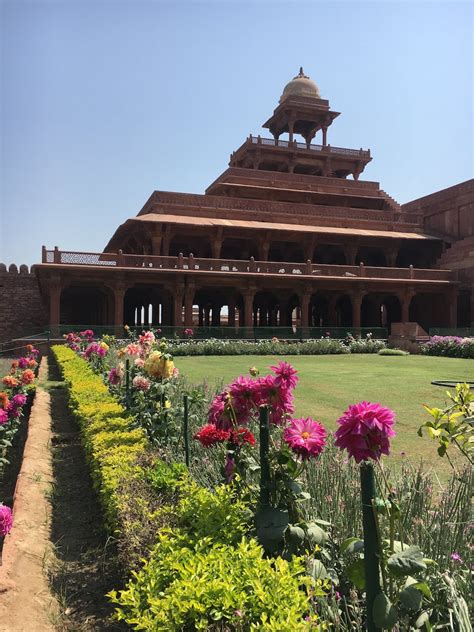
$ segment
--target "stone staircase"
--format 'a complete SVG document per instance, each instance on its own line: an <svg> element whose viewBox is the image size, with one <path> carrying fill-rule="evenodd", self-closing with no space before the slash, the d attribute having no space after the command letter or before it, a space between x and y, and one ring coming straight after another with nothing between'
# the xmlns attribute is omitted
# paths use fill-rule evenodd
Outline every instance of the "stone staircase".
<svg viewBox="0 0 474 632"><path fill-rule="evenodd" d="M380 193L385 200L386 200L392 211L399 212L403 211L402 210L401 205L392 197L386 192L384 190L380 189Z"/></svg>
<svg viewBox="0 0 474 632"><path fill-rule="evenodd" d="M461 240L454 242L450 248L444 252L437 262L437 267L444 269L463 269L470 268L474 269L474 236L470 236Z"/></svg>

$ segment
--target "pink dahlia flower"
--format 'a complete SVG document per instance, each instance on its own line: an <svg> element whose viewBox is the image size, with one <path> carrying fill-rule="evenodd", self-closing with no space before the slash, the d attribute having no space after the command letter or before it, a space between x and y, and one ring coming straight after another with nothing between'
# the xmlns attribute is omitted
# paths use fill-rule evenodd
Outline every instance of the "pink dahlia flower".
<svg viewBox="0 0 474 632"><path fill-rule="evenodd" d="M278 365L270 367L276 376L274 381L275 385L279 387L282 386L288 389L294 389L298 381L297 372L288 362L279 361Z"/></svg>
<svg viewBox="0 0 474 632"><path fill-rule="evenodd" d="M142 358L136 358L134 362L135 367L139 368L139 369L143 368L145 364L145 360Z"/></svg>
<svg viewBox="0 0 474 632"><path fill-rule="evenodd" d="M312 457L316 457L323 451L326 441L327 434L325 428L319 423L311 418L301 418L297 419L292 419L289 426L284 429L283 436L284 440L294 452L300 455L304 460Z"/></svg>
<svg viewBox="0 0 474 632"><path fill-rule="evenodd" d="M378 460L382 454L389 454L390 443L389 439L396 434L392 427L395 422L395 414L391 409L383 407L379 404L364 401L349 407L338 421L339 427L335 434L335 445L342 449L347 449L349 456L354 457L357 463L369 459Z"/></svg>
<svg viewBox="0 0 474 632"><path fill-rule="evenodd" d="M0 504L0 537L6 536L10 531L13 525L13 520L12 513L11 509L7 506Z"/></svg>
<svg viewBox="0 0 474 632"><path fill-rule="evenodd" d="M9 419L9 416L6 410L0 409L0 425L3 425L7 423Z"/></svg>
<svg viewBox="0 0 474 632"><path fill-rule="evenodd" d="M20 393L15 395L14 395L11 401L11 404L15 407L20 407L25 405L27 400L27 399L26 395Z"/></svg>

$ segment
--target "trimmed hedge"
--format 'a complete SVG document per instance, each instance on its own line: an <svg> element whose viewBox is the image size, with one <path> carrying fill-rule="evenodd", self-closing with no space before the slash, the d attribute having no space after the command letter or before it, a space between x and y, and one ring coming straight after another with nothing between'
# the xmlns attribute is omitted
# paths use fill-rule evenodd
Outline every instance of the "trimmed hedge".
<svg viewBox="0 0 474 632"><path fill-rule="evenodd" d="M116 531L118 524L118 508L119 500L117 493L120 480L125 476L142 476L143 472L136 464L137 458L144 453L147 442L143 429L131 429L131 420L123 406L114 399L100 377L94 373L91 367L71 349L60 345L51 347L62 375L68 386L69 406L79 425L87 458L90 465L91 475L102 505L107 527L112 531Z"/></svg>

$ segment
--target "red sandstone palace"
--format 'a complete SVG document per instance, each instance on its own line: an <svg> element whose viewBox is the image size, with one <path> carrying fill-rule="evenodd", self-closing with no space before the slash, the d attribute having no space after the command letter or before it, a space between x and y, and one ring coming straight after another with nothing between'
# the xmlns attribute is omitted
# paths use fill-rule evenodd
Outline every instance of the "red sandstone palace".
<svg viewBox="0 0 474 632"><path fill-rule="evenodd" d="M250 135L230 157L229 167L208 187L204 195L155 191L138 214L119 226L102 253L73 252L43 248L42 262L31 269L0 266L0 282L15 308L3 318L3 334L28 333L28 327L59 324L173 326L284 327L389 327L395 323L417 323L421 328L469 326L474 319L474 185L472 180L401 206L374 182L361 177L372 158L370 150L333 147L328 141L328 129L339 115L320 94L317 85L302 71L286 86L276 108L264 125L270 137ZM35 297L23 318L18 311L22 292Z"/></svg>

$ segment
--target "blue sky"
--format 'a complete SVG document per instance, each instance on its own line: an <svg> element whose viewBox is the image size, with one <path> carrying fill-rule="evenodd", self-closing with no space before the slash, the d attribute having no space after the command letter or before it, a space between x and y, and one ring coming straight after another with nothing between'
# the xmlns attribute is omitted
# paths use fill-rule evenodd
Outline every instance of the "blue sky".
<svg viewBox="0 0 474 632"><path fill-rule="evenodd" d="M40 260L42 244L73 250L101 251L120 222L136 214L154 189L200 193L226 168L230 154L251 133L257 134L276 105L285 84L303 67L340 115L328 132L328 142L336 146L371 148L373 159L362 177L381 182L382 188L402 203L465 180L473 176L473 4L469 2L296 2L258 2L46 1L3 0L1 7L1 63L0 262L32 264Z"/></svg>

